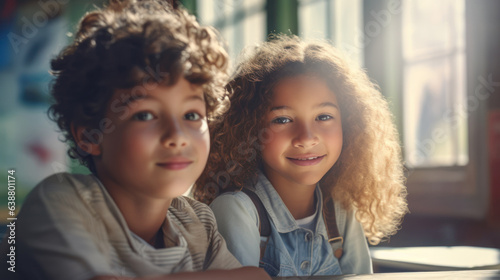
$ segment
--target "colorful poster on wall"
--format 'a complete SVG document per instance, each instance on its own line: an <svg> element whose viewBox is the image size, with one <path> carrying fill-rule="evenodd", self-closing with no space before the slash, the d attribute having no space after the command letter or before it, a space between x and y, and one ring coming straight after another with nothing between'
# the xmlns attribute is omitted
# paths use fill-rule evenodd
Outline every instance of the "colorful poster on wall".
<svg viewBox="0 0 500 280"><path fill-rule="evenodd" d="M49 88L52 77L49 72L50 68L50 61L62 48L67 42L68 23L66 19L60 15L61 7L57 12L54 8L48 9L35 1L25 2L7 1L0 15L0 90L0 179L3 187L9 181L9 187L15 186L15 197L16 205L20 206L26 195L39 181L51 174L68 170L68 159L66 155L66 146L61 140L55 124L49 120L47 113L50 103ZM7 192L7 186L0 191L0 221L4 221L9 214L7 206L8 201ZM14 174L9 174L8 170L15 170Z"/></svg>

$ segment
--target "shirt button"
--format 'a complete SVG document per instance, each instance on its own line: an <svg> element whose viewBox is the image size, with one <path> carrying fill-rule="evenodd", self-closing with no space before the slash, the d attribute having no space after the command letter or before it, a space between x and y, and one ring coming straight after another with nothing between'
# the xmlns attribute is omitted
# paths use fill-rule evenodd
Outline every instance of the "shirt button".
<svg viewBox="0 0 500 280"><path fill-rule="evenodd" d="M301 264L300 268L303 270L307 270L309 268L310 264L310 262L308 261L303 261Z"/></svg>
<svg viewBox="0 0 500 280"><path fill-rule="evenodd" d="M305 236L305 241L308 242L311 240L311 233L306 233Z"/></svg>

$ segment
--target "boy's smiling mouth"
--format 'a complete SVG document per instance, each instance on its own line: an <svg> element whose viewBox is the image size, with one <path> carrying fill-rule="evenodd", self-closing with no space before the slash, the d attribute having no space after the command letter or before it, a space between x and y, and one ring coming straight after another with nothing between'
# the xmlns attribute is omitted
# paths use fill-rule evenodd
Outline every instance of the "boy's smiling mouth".
<svg viewBox="0 0 500 280"><path fill-rule="evenodd" d="M159 166L166 169L173 170L181 170L187 167L193 163L193 161L185 157L180 156L176 156L170 158L164 162L157 163L157 166Z"/></svg>
<svg viewBox="0 0 500 280"><path fill-rule="evenodd" d="M285 157L293 163L300 166L306 166L315 165L321 162L326 155L303 155L291 157Z"/></svg>

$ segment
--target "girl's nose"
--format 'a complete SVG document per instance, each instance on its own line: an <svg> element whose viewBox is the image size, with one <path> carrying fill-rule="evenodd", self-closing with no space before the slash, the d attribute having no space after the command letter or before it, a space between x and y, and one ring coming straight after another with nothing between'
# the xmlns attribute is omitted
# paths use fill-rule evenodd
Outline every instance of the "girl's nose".
<svg viewBox="0 0 500 280"><path fill-rule="evenodd" d="M296 135L292 141L293 146L299 148L307 148L312 147L318 144L319 143L319 139L317 135L317 134L312 126L305 124L300 124L298 128L297 129L297 133Z"/></svg>
<svg viewBox="0 0 500 280"><path fill-rule="evenodd" d="M188 142L188 140L184 131L183 130L182 126L178 121L174 120L175 121L171 121L166 125L165 132L162 138L162 142L165 147L170 148L180 148L186 146Z"/></svg>

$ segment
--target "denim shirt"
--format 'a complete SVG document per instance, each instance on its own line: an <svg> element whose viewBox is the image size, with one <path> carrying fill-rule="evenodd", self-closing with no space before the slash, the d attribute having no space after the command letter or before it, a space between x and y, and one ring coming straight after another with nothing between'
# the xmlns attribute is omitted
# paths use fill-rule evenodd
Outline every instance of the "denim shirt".
<svg viewBox="0 0 500 280"><path fill-rule="evenodd" d="M260 256L260 243L261 239L259 229L258 213L251 199L242 191L225 193L216 198L210 205L216 217L219 230L227 242L228 248L243 266L258 266L265 269L270 276L299 276L322 275L357 274L372 273L372 264L366 239L361 224L356 220L354 211L347 211L340 207L339 203L335 203L335 212L340 235L344 237L343 254L339 261L334 255L331 246L328 241L328 236L322 213L322 195L318 185L315 190L317 212L318 214L315 220L315 232L298 226L296 221L291 214L279 195L265 176L260 172L256 185L250 187L261 200L268 215L271 225L271 232L263 258L259 262Z"/></svg>

